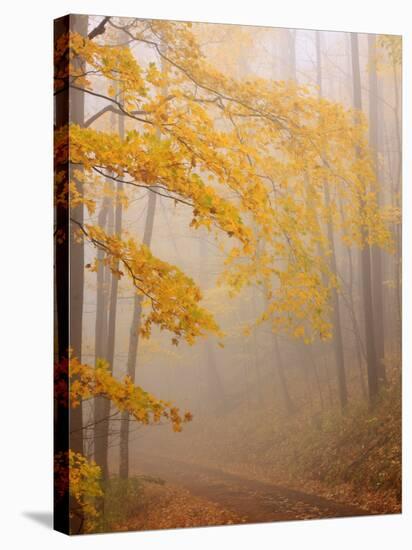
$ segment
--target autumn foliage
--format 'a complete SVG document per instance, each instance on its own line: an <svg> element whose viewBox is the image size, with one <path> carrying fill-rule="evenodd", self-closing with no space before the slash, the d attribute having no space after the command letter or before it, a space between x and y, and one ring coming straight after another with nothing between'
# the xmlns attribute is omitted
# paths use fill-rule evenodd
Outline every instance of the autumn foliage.
<svg viewBox="0 0 412 550"><path fill-rule="evenodd" d="M55 129L56 178L56 206L67 209L76 242L90 246L94 257L84 268L97 274L103 266L119 281L128 280L142 308L139 336L149 339L156 328L169 333L172 343L193 345L204 336L215 335L224 346L225 331L207 308L199 284L176 265L157 257L148 245L124 228L117 232L100 225L94 215L108 197L127 211L137 188L170 200L175 207L189 212L188 224L193 231L206 230L215 240L224 260L218 283L233 297L250 288L258 288L264 300L264 311L250 320L246 333L259 325L268 325L273 334L282 334L308 344L334 338L332 294L340 289L341 281L332 264L331 227L340 245L363 250L373 246L392 253L395 247L389 225L396 223L400 213L379 203L379 186L373 153L369 145L367 120L362 113L321 96L315 87L300 85L292 81L257 78L237 79L209 64L191 24L133 19L124 24L116 18L106 18L102 32L90 37L71 30L58 38L55 49L55 92L81 92L85 98L97 100L102 108L79 123L71 122ZM88 400L103 397L120 413L128 413L136 422L144 425L168 422L176 433L193 417L190 412L181 413L177 407L148 393L128 376L117 380L105 358L97 357L94 366L80 360L74 354L59 362L55 374L57 400L75 409ZM68 457L57 456L56 469L69 460L69 491L87 521L85 529L91 531L99 512L94 503L101 495L99 466L70 449ZM400 56L395 44L383 37L381 46L389 48L394 59ZM89 214L87 219L78 220L73 213L79 207ZM56 231L57 247L69 237L60 230ZM123 120L124 129L120 134L110 117ZM148 49L150 61L138 52L140 46Z"/></svg>

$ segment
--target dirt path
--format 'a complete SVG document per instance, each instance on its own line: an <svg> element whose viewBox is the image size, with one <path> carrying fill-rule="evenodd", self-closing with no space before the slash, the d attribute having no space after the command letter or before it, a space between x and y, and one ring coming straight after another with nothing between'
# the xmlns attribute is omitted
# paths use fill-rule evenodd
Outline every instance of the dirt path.
<svg viewBox="0 0 412 550"><path fill-rule="evenodd" d="M193 494L207 499L220 505L244 518L246 522L252 523L303 519L326 518L370 515L371 513L356 507L336 502L317 496L255 480L248 479L212 468L163 457L148 455L143 455L134 461L134 469L138 472L163 478L166 482L186 488Z"/></svg>

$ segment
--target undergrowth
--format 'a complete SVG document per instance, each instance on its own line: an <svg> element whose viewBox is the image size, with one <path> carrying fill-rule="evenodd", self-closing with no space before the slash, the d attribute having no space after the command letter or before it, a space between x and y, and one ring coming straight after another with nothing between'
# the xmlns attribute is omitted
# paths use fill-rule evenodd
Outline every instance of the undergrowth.
<svg viewBox="0 0 412 550"><path fill-rule="evenodd" d="M155 477L142 475L124 479L117 477L112 477L102 483L102 488L104 493L104 497L100 504L101 506L101 512L97 531L103 532L111 530L112 526L121 521L126 521L139 513L145 505L145 484L152 483L160 485L165 484L162 479Z"/></svg>
<svg viewBox="0 0 412 550"><path fill-rule="evenodd" d="M278 410L270 409L244 412L237 411L213 421L207 420L197 434L193 434L190 448L186 448L186 458L216 465L228 471L239 473L310 491L315 491L359 503L372 511L387 512L399 512L401 503L401 386L399 370L393 369L387 387L382 389L374 407L370 407L366 401L351 402L344 415L337 407L314 413L304 408L290 416L281 415ZM213 445L204 445L209 441L214 441Z"/></svg>

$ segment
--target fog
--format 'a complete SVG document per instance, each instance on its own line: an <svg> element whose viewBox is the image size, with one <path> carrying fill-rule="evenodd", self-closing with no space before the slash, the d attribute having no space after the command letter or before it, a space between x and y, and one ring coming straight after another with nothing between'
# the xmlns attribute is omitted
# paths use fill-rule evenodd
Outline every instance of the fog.
<svg viewBox="0 0 412 550"><path fill-rule="evenodd" d="M337 282L336 290L330 290L328 320L331 324L331 338L300 338L262 318L268 306L267 288L253 277L236 292L223 276L234 239L220 230L191 226L193 210L164 193L156 193L144 183L139 187L119 184L109 166L104 170L106 184L97 188L92 178L85 178L83 191L95 200L95 212L84 209L84 226L99 225L110 235L117 233L121 221L121 235L146 244L155 257L176 266L200 287L203 307L212 314L223 333L219 336L206 332L191 345L181 339L173 344L171 332L153 325L148 339L138 332L150 308L150 300L138 296L130 277L121 276L113 295L113 274L104 260L104 253L85 238L84 251L84 292L82 310L81 362L94 366L99 358L106 359L111 309L116 303L112 374L120 382L129 373L131 357L134 365L134 383L149 393L193 414L193 419L175 433L168 422L142 424L129 417L129 476L157 472L144 466L147 462L165 459L161 474L167 480L167 460L213 467L226 472L307 490L310 484L336 474L336 485L350 482L351 463L379 459L379 453L362 457L361 446L347 449L343 443L322 467L322 437L339 438L359 416L360 441L374 418L387 419L386 399L399 403L401 332L401 235L399 214L401 206L400 69L377 36L372 59L368 35L337 32L193 23L191 30L208 64L234 82L277 81L292 90L301 85L310 96L336 102L351 110L361 102L379 186L377 203L391 240L391 247L367 246L373 327L365 307L365 253L362 247L345 242L343 223L351 205L334 190L322 192L323 211L334 211L332 222L320 221ZM126 44L143 70L155 63L161 72L169 70L150 43L131 39L122 29L133 20L112 18L116 23L95 39L104 45ZM108 419L109 476L119 475L122 414L112 402ZM86 399L82 406L83 454L91 460L96 458L96 399ZM132 130L143 132L141 122L109 111L91 123L90 128L123 136ZM90 87L102 97L84 93L84 118L85 122L111 102L105 97L107 82L98 74L89 76ZM227 199L236 202L236 192L213 179L208 183ZM380 396L375 404L370 349L374 350ZM359 47L358 56L361 94L356 96L353 59L355 46ZM225 132L229 122L213 110L214 126ZM89 34L103 19L90 15L87 25ZM351 456L341 474L339 454ZM244 214L258 236L256 221ZM327 470L336 458L335 474ZM193 170L203 177L205 171L195 166ZM259 236L257 243L265 251L265 244ZM97 256L100 260L95 269L90 269ZM133 361L133 334L137 353ZM284 266L282 258L275 268ZM390 493L391 483L384 485Z"/></svg>

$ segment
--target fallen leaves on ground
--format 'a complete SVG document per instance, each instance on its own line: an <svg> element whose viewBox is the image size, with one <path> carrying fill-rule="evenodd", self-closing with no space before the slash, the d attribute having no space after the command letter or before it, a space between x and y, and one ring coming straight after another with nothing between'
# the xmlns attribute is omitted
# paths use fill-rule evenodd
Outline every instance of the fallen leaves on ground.
<svg viewBox="0 0 412 550"><path fill-rule="evenodd" d="M192 495L189 491L183 488L171 485L148 485L145 490L144 503L136 516L123 523L116 524L112 530L119 531L146 530L225 525L244 523L245 519L230 511L204 498Z"/></svg>

